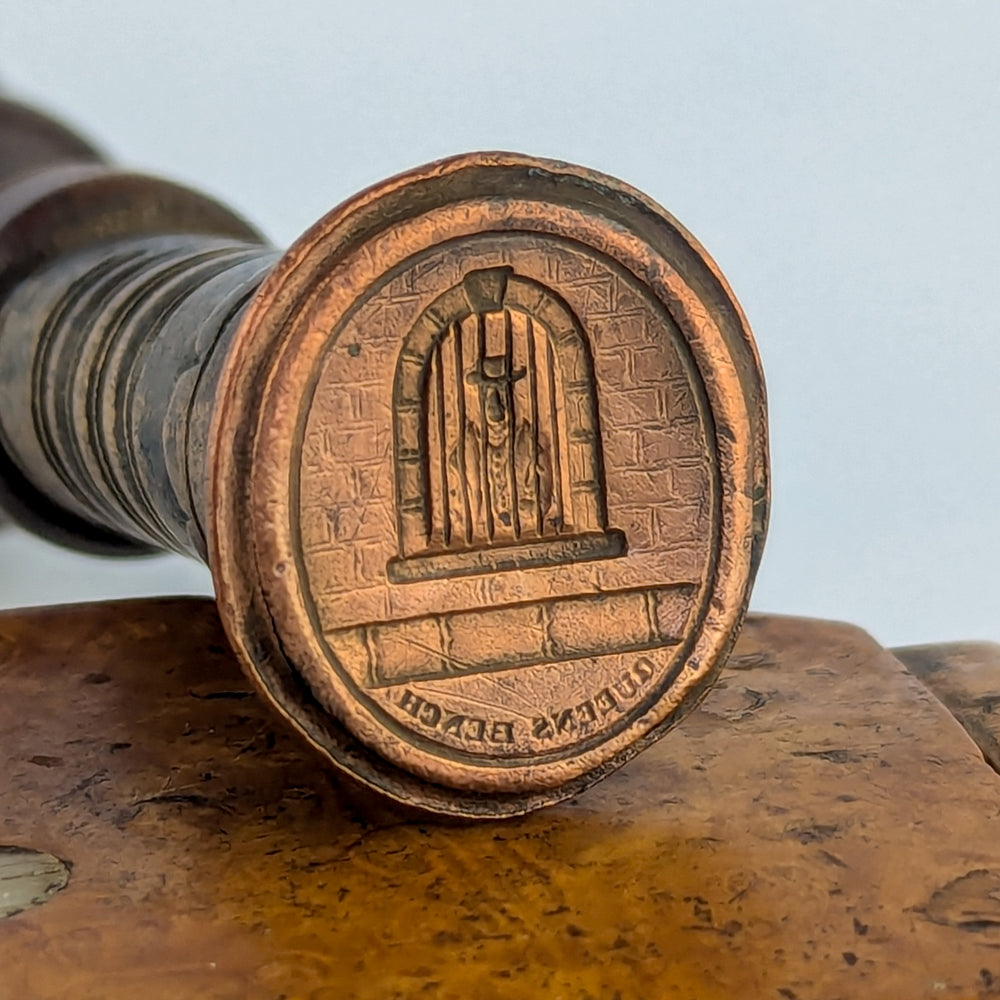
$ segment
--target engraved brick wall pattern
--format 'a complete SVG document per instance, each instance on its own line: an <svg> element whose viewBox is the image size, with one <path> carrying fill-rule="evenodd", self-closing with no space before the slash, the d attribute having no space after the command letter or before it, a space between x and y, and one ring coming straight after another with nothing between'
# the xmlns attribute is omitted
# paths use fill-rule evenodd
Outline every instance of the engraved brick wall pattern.
<svg viewBox="0 0 1000 1000"><path fill-rule="evenodd" d="M577 566L549 569L554 594L640 585L652 580L698 580L707 557L710 510L706 502L681 503L679 496L705 496L709 489L709 461L686 371L674 351L664 350L663 318L656 315L625 280L581 253L546 251L546 274L526 271L514 237L509 252L472 258L467 244L460 257L443 249L433 253L434 266L410 268L361 306L343 328L323 369L304 436L301 506L303 548L316 599L328 627L428 613L435 587L422 587L416 599L413 587L386 583L386 562L397 554L391 396L400 337L387 335L388 330L408 330L440 289L459 282L470 268L508 265L557 289L579 318L590 340L598 389L599 417L604 440L609 526L625 531L630 556L587 565L588 583L582 586ZM452 607L518 601L516 574L497 573L488 583L471 578L442 581L440 593ZM348 475L330 476L323 471L347 465ZM607 447L613 435L628 442L626 447Z"/></svg>

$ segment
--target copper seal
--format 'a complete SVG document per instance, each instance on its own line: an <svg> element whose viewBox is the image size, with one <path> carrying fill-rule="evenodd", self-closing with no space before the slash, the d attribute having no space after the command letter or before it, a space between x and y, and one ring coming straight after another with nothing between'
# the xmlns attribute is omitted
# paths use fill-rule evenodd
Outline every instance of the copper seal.
<svg viewBox="0 0 1000 1000"><path fill-rule="evenodd" d="M252 299L226 359L211 437L210 559L227 632L267 697L325 754L364 781L401 800L464 815L512 815L574 794L663 734L707 690L741 624L765 529L767 486L765 405L760 367L746 322L721 274L694 239L658 205L618 181L579 167L511 154L472 154L421 168L371 188L329 214L290 249Z"/></svg>

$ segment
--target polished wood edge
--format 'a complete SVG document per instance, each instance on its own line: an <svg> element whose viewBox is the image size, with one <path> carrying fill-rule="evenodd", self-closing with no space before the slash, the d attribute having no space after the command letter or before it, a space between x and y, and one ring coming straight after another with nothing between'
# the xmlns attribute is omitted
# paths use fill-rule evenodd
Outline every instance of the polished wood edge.
<svg viewBox="0 0 1000 1000"><path fill-rule="evenodd" d="M955 717L978 746L987 762L996 770L1000 771L1000 643L984 641L964 641L896 647L890 650L912 674L918 677Z"/></svg>

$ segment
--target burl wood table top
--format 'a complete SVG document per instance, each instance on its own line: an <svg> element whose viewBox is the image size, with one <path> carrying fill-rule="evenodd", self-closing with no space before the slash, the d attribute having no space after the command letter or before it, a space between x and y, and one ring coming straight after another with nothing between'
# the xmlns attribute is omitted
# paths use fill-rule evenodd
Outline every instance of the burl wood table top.
<svg viewBox="0 0 1000 1000"><path fill-rule="evenodd" d="M998 647L900 651L915 671L853 626L790 618L752 616L720 682L678 729L609 779L572 801L514 821L460 824L400 813L340 784L258 701L227 650L211 601L165 599L0 614L0 846L0 985L2 1000L177 1000L344 1000L348 998L734 998L948 998L1000 996L1000 779L929 683L968 725L1000 688ZM38 850L37 899L14 904L32 854Z"/></svg>

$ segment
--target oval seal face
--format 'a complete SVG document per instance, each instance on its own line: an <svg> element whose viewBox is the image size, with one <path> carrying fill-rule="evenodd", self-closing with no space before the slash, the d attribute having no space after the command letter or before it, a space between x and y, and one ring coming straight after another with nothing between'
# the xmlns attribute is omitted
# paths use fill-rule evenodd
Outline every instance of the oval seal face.
<svg viewBox="0 0 1000 1000"><path fill-rule="evenodd" d="M416 804L463 814L512 814L574 793L662 734L707 687L741 624L763 535L767 492L763 388L757 358L742 315L712 263L676 222L636 191L582 168L506 154L479 154L444 162L384 183L332 213L293 248L250 308L230 360L219 440L235 440L234 454L215 455L217 577L238 581L221 597L232 635L241 636L262 687L326 753L364 780Z"/></svg>

